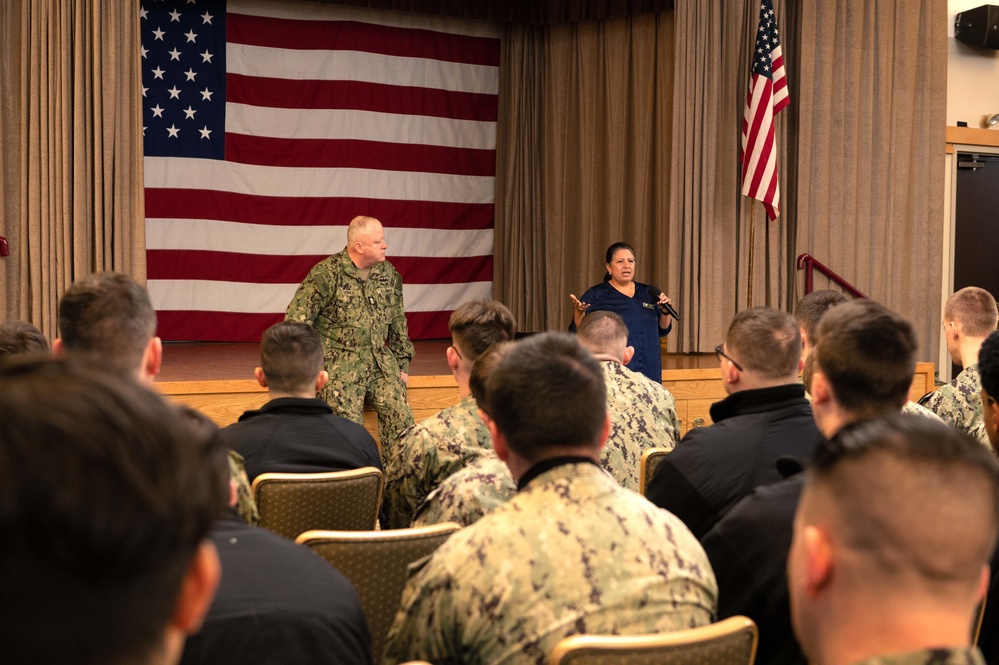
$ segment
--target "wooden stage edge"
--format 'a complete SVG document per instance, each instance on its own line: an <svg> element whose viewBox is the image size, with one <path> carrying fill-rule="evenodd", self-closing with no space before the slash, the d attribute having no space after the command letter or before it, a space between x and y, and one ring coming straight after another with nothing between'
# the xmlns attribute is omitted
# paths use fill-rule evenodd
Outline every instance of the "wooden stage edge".
<svg viewBox="0 0 999 665"><path fill-rule="evenodd" d="M253 376L254 369L259 363L259 343L168 343L164 344L163 368L154 386L171 400L189 405L201 411L222 427L235 422L244 410L257 408L267 401L267 391L259 386ZM702 354L663 354L663 384L675 397L683 433L689 428L711 424L709 413L711 404L726 397L715 353ZM415 342L416 356L411 366L408 397L415 418L418 422L459 401L457 386L447 366L444 353L451 340L427 340ZM917 363L909 398L915 400L935 388L933 363ZM377 438L374 412L365 410L365 427Z"/></svg>

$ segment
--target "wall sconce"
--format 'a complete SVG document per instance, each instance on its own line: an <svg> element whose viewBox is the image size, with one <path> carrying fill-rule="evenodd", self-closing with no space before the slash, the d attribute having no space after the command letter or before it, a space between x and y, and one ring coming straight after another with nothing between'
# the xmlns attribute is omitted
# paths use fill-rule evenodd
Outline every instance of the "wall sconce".
<svg viewBox="0 0 999 665"><path fill-rule="evenodd" d="M982 128L986 129L990 129L994 127L999 124L999 114L983 115L981 119L981 124Z"/></svg>

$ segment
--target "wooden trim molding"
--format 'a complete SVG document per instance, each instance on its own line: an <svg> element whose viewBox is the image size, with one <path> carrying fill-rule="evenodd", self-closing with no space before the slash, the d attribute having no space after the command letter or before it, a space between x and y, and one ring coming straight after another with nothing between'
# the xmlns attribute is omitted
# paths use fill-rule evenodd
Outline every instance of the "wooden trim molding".
<svg viewBox="0 0 999 665"><path fill-rule="evenodd" d="M957 144L993 147L999 147L999 130L994 130L964 127L947 126L946 129L946 142L948 145L947 152L952 154L953 150L952 145Z"/></svg>

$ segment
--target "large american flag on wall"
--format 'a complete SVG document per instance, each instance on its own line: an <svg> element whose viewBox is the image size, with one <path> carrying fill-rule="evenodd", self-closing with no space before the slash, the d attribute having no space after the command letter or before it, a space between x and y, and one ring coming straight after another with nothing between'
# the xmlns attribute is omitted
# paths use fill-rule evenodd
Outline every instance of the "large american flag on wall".
<svg viewBox="0 0 999 665"><path fill-rule="evenodd" d="M265 328L280 319L298 284L316 262L346 246L346 224L357 214L375 215L385 225L389 259L402 275L410 334L413 339L447 337L449 312L465 300L491 297L495 148L500 28L485 23L277 0L145 0L141 5L142 89L144 111L147 285L159 318L159 334L166 340L258 341Z"/></svg>

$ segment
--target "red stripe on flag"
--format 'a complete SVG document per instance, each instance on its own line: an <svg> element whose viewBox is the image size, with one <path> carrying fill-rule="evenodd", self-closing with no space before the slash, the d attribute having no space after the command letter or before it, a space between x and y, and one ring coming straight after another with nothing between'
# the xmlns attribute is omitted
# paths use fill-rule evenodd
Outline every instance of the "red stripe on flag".
<svg viewBox="0 0 999 665"><path fill-rule="evenodd" d="M378 218L386 228L420 228L444 230L480 230L493 228L494 204L478 204L447 202L367 199L363 198L271 197L218 191L159 188L145 188L145 216L150 219L205 219L277 226L325 226L330 224L347 225L356 214L367 214Z"/></svg>
<svg viewBox="0 0 999 665"><path fill-rule="evenodd" d="M223 340L233 342L259 342L266 329L284 319L284 313L242 313L201 311L159 310L157 314L157 333L163 340L180 341L210 341ZM450 337L448 323L452 310L406 313L410 339L445 339ZM169 348L165 353L165 362L169 362Z"/></svg>
<svg viewBox="0 0 999 665"><path fill-rule="evenodd" d="M360 140L330 139L282 139L226 133L226 159L231 162L280 167L359 168L477 176L494 176L495 152L491 150L417 144L403 144Z"/></svg>
<svg viewBox="0 0 999 665"><path fill-rule="evenodd" d="M201 250L147 250L147 278L157 280L213 280L265 284L299 284L305 276L326 255L279 256L247 254ZM402 276L405 284L445 284L492 281L493 273L493 256L478 256L458 258L448 257L400 257L390 256L389 260Z"/></svg>
<svg viewBox="0 0 999 665"><path fill-rule="evenodd" d="M491 122L495 122L497 115L497 95L426 88L397 86L361 81L303 81L229 74L226 80L228 102L271 108L296 109L300 108L321 109L346 109Z"/></svg>
<svg viewBox="0 0 999 665"><path fill-rule="evenodd" d="M440 32L416 28L404 28L345 20L304 20L262 17L230 13L227 17L227 42L249 45L294 50L333 50L366 52L411 58L419 58L499 67L498 39Z"/></svg>

